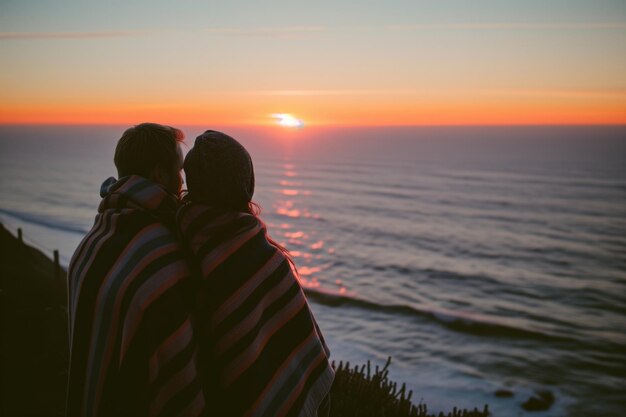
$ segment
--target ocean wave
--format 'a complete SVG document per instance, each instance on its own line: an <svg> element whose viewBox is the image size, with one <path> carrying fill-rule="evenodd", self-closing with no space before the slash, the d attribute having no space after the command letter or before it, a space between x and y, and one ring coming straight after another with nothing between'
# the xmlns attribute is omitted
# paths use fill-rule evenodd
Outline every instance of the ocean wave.
<svg viewBox="0 0 626 417"><path fill-rule="evenodd" d="M65 223L53 220L47 217L33 214L20 212L3 208L0 208L0 215L6 215L20 220L21 221L44 227L51 229L83 235L87 234L88 230L79 226L74 224Z"/></svg>
<svg viewBox="0 0 626 417"><path fill-rule="evenodd" d="M474 314L416 307L404 304L384 304L347 294L342 294L317 288L304 288L308 298L320 304L331 307L352 307L364 309L369 311L424 318L455 331L480 336L506 337L512 339L528 339L544 341L571 341L571 339L561 336L552 335L541 331L522 328L496 321L496 319Z"/></svg>

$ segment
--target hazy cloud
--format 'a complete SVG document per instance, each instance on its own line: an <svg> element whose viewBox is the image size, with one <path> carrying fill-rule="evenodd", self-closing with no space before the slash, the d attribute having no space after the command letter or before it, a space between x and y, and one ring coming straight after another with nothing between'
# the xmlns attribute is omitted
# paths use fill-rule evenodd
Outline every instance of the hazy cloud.
<svg viewBox="0 0 626 417"><path fill-rule="evenodd" d="M511 22L497 23L492 23L485 22L481 23L454 23L412 24L388 25L381 27L390 30L399 31L426 30L435 29L468 30L513 30L517 29L528 30L546 29L559 30L565 30L576 29L580 30L599 29L626 29L626 23L589 23L585 22L573 23L527 23L521 22L515 23ZM380 27L371 27L375 29Z"/></svg>
<svg viewBox="0 0 626 417"><path fill-rule="evenodd" d="M333 33L368 32L384 31L403 32L430 30L537 30L622 30L626 29L626 23L603 23L598 23L428 23L342 27L314 26L252 27L248 28L236 27L222 27L204 28L196 30L179 30L175 31L159 30L129 31L78 31L48 32L0 32L0 40L30 40L63 39L69 40L135 37L154 35L192 34L205 34L221 36L242 37L248 37L291 38Z"/></svg>
<svg viewBox="0 0 626 417"><path fill-rule="evenodd" d="M621 89L611 90L529 90L516 89L486 90L465 90L461 89L457 90L425 90L403 89L330 89L326 90L271 90L237 91L223 92L223 94L248 95L283 96L340 96L363 95L419 96L448 95L470 95L493 96L541 96L564 97L588 97L611 98L623 99L626 98L626 90Z"/></svg>
<svg viewBox="0 0 626 417"><path fill-rule="evenodd" d="M74 32L70 31L64 32L0 32L0 40L31 40L64 39L70 40L135 37L154 35L198 34L239 37L299 37L322 33L329 31L327 27L321 26L290 26L286 27L265 27L249 28L229 27L207 28L196 30L179 30L175 31L157 30L133 31L78 31Z"/></svg>
<svg viewBox="0 0 626 417"><path fill-rule="evenodd" d="M116 38L142 36L152 33L148 31L94 31L92 32L0 32L0 40L31 40L54 39L87 39L110 38Z"/></svg>
<svg viewBox="0 0 626 417"><path fill-rule="evenodd" d="M207 33L221 35L243 37L292 37L330 32L329 28L325 26L289 26L285 27L269 27L247 28L208 28L201 31Z"/></svg>

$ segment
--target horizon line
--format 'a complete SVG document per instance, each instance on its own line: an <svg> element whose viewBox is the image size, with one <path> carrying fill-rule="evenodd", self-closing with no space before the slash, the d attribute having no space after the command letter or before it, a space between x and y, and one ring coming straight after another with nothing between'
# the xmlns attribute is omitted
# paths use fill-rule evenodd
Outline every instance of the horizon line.
<svg viewBox="0 0 626 417"><path fill-rule="evenodd" d="M296 130L302 130L318 128L388 128L449 127L558 127L626 127L626 122L622 123L589 123L581 122L579 123L449 123L445 124L439 123L434 123L430 124L424 123L415 124L409 123L383 124L353 124L331 123L310 124ZM57 123L51 122L0 122L0 127L19 126L48 126L53 127L92 126L97 127L112 126L135 126L142 123L156 123L170 126L174 125L179 126L197 127L206 126L233 127L266 128L271 128L279 130L287 130L283 127L269 123L232 123L228 122L222 123L160 123L152 121L143 121L136 123L110 122L77 122L71 123L61 122Z"/></svg>

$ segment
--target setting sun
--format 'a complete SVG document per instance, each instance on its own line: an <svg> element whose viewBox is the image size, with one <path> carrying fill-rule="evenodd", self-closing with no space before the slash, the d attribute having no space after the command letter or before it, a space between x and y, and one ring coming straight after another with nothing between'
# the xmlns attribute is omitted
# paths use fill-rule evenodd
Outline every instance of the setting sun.
<svg viewBox="0 0 626 417"><path fill-rule="evenodd" d="M275 119L280 126L291 128L302 128L304 125L303 121L296 118L290 114L284 113L275 113L270 116Z"/></svg>

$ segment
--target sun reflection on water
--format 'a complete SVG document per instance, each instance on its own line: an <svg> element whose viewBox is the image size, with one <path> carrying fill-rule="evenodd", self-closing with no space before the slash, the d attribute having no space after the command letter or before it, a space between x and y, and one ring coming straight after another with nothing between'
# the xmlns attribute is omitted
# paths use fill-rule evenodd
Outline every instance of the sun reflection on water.
<svg viewBox="0 0 626 417"><path fill-rule="evenodd" d="M318 241L310 245L310 248L314 250L317 250L323 248L324 244L325 243L321 240Z"/></svg>
<svg viewBox="0 0 626 417"><path fill-rule="evenodd" d="M312 222L320 219L319 215L310 211L306 206L306 199L312 195L311 191L304 188L302 182L292 180L299 175L296 165L290 162L282 165L282 178L277 181L279 187L274 190L281 198L276 199L273 206L274 214L281 218L287 218L290 222L279 222L275 225L269 225L278 232L278 242L288 248L297 266L300 284L306 289L312 289L331 294L346 296L352 295L345 285L343 280L335 276L328 276L332 273L329 269L333 264L334 248L328 246L324 239L319 236L319 231Z"/></svg>

